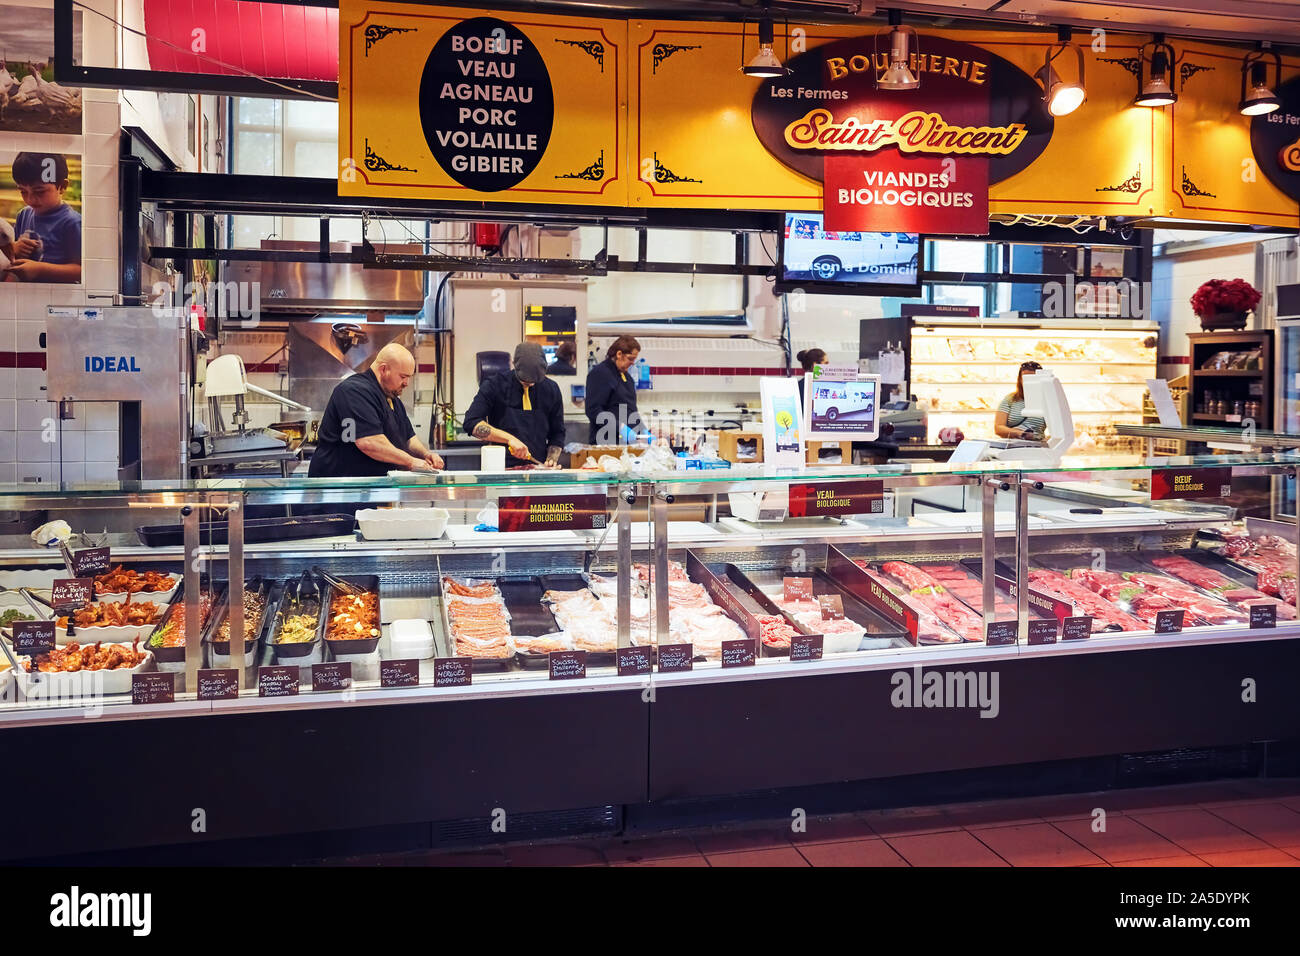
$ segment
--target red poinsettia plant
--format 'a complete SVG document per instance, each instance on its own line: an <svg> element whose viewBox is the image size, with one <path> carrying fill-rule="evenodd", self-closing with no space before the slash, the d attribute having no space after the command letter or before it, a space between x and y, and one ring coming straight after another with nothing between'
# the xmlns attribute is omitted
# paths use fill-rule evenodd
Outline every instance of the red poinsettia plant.
<svg viewBox="0 0 1300 956"><path fill-rule="evenodd" d="M1261 294L1248 282L1240 278L1228 280L1220 279L1209 280L1202 284L1191 298L1190 302L1196 315L1201 316L1208 316L1218 312L1247 312L1255 308L1261 298Z"/></svg>

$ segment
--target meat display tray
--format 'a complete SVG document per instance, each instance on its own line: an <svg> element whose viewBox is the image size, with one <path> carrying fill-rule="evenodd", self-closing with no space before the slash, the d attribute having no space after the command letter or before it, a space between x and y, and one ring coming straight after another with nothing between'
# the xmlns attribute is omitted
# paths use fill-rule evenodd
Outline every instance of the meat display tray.
<svg viewBox="0 0 1300 956"><path fill-rule="evenodd" d="M498 672L508 670L514 665L516 654L499 658L487 658L471 657L471 667L473 672ZM441 588L442 574L440 570L439 577L438 607L440 612L440 624L445 637L449 652L453 656L457 656L456 643L451 627L447 607L446 597Z"/></svg>
<svg viewBox="0 0 1300 956"><path fill-rule="evenodd" d="M548 590L561 591L577 591L589 588L589 583L585 575L574 573L569 574L545 574L538 577L543 593ZM588 667L598 667L613 666L617 663L615 652L599 651L588 651L587 662ZM519 655L522 663L527 659L526 667L545 667L548 662L545 655ZM551 613L548 605L547 612ZM552 621L556 620L552 614ZM558 621L555 626L558 630ZM512 633L514 628L512 621Z"/></svg>
<svg viewBox="0 0 1300 956"><path fill-rule="evenodd" d="M897 640L907 642L907 634L877 613L858 598L843 588L821 568L798 571L792 569L753 571L744 572L745 576L760 587L781 583L785 577L811 577L813 582L813 597L828 594L838 594L842 600L845 617L864 627L866 631L861 648L889 646L880 642Z"/></svg>
<svg viewBox="0 0 1300 956"><path fill-rule="evenodd" d="M335 585L330 584L325 590L321 605L320 617L318 624L318 639L323 639L331 654L352 656L370 654L376 649L382 636L382 627L378 628L381 634L371 637L340 639L331 639L327 637L331 603L332 599L341 592ZM375 575L336 575L341 581L358 586L376 595L376 624L383 620L379 578Z"/></svg>
<svg viewBox="0 0 1300 956"><path fill-rule="evenodd" d="M751 580L735 564L726 563L709 566L740 602L753 606L749 608L755 616L773 616L781 619L793 627L797 635L809 635L819 633L799 623L794 617L778 607L770 596ZM760 654L765 657L789 657L790 647L776 647L759 640Z"/></svg>
<svg viewBox="0 0 1300 956"><path fill-rule="evenodd" d="M539 577L523 578L497 578L496 583L510 617L510 629L512 636L536 637L554 633L559 630L551 610L541 599L545 589ZM531 669L539 669L548 666L548 655L522 652L517 652L516 656L522 666Z"/></svg>
<svg viewBox="0 0 1300 956"><path fill-rule="evenodd" d="M244 543L254 543L351 534L354 528L356 517L352 514L329 514L286 518L257 518L244 520ZM184 541L183 525L138 526L136 532L143 545L151 547L182 546ZM228 544L228 524L224 521L199 523L200 542L204 544Z"/></svg>
<svg viewBox="0 0 1300 956"><path fill-rule="evenodd" d="M260 625L255 635L250 639L245 639L245 654L267 639L269 629L278 608L278 602L283 590L278 583L255 577L245 583L245 591L265 589L266 600ZM211 653L228 656L230 641L215 640L214 636L229 615L228 587L223 585L206 625L203 630L203 643L209 647Z"/></svg>
<svg viewBox="0 0 1300 956"><path fill-rule="evenodd" d="M295 614L287 595L288 584L286 587L286 594L282 597L267 635L268 643L277 664L304 664L309 662L304 659L315 657L317 661L322 659L316 655L321 643L321 605L316 608L317 625L313 640L304 642L278 643L277 639L282 628L284 618Z"/></svg>

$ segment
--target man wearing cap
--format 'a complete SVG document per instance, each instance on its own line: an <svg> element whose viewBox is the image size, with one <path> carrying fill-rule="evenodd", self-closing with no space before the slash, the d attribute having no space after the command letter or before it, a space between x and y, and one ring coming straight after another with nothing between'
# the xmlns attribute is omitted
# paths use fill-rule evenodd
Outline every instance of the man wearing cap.
<svg viewBox="0 0 1300 956"><path fill-rule="evenodd" d="M485 378L464 418L465 431L482 441L507 445L507 466L534 464L556 469L564 442L563 400L559 387L547 377L545 353L541 345L524 341L515 350L512 370Z"/></svg>

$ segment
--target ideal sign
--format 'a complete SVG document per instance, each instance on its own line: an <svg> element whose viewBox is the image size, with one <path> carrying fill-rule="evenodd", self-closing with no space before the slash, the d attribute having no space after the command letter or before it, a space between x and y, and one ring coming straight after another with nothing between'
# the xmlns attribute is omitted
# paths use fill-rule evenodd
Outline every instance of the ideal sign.
<svg viewBox="0 0 1300 956"><path fill-rule="evenodd" d="M870 36L833 41L789 60L790 75L765 80L752 103L753 126L766 148L786 165L824 183L823 206L825 231L931 232L982 235L988 233L988 187L1026 168L1047 146L1055 123L1043 105L1041 89L1033 78L1009 62L968 43L922 35L908 65L920 78L920 88L909 91L876 90L875 77L887 64L887 55Z"/></svg>
<svg viewBox="0 0 1300 956"><path fill-rule="evenodd" d="M84 356L84 371L89 372L140 372L143 370L138 366L135 355L123 356L116 356L112 355L102 356L97 355L93 356Z"/></svg>

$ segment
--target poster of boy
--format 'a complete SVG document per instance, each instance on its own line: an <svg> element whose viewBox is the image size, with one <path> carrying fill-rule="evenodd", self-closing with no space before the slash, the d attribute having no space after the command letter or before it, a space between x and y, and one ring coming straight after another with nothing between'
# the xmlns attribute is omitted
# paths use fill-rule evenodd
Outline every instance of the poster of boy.
<svg viewBox="0 0 1300 956"><path fill-rule="evenodd" d="M22 151L11 155L0 154L0 215L12 228L13 237L8 248L0 246L0 281L79 283L82 275L81 156L33 151ZM0 230L0 243L7 239L9 230Z"/></svg>

